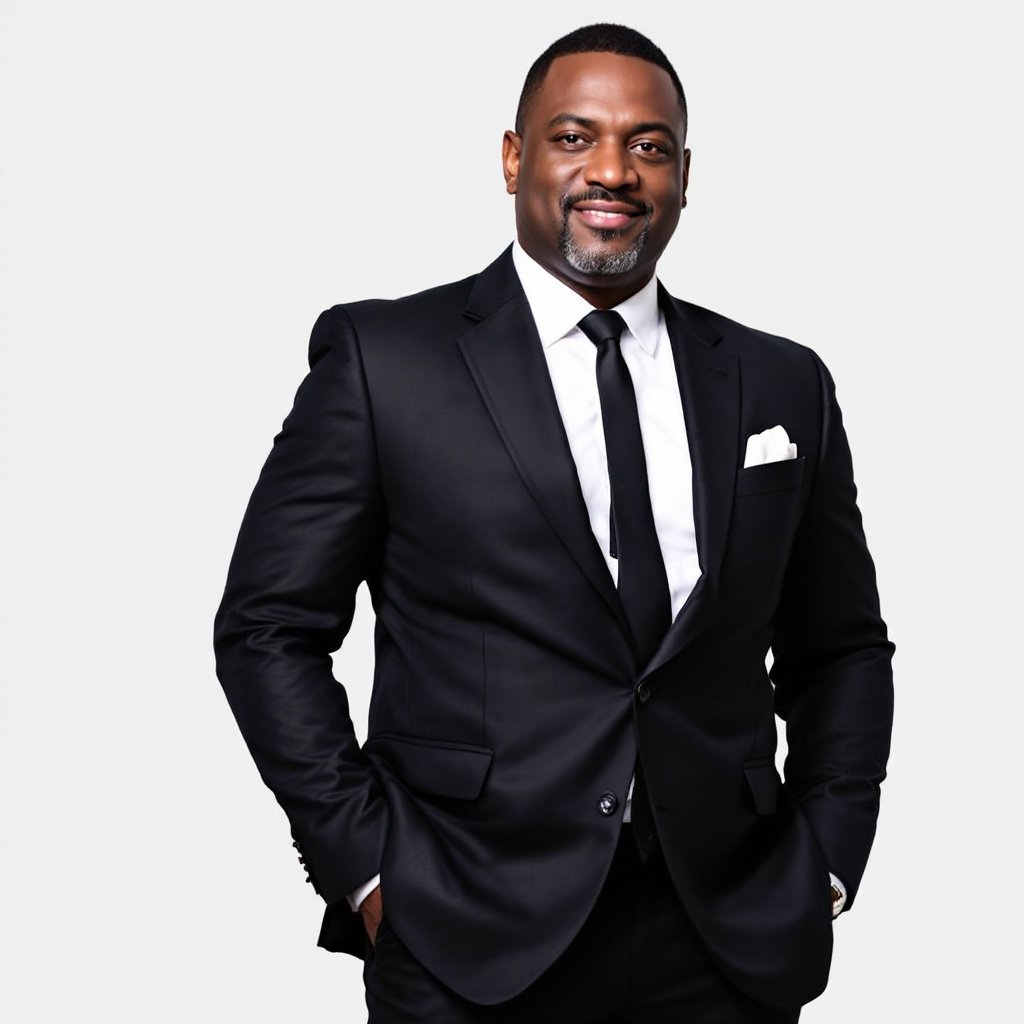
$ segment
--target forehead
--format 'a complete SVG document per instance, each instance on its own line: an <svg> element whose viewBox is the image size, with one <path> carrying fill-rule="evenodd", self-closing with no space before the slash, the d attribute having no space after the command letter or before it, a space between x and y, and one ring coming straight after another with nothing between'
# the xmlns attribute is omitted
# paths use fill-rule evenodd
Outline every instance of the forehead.
<svg viewBox="0 0 1024 1024"><path fill-rule="evenodd" d="M659 121L682 127L682 112L677 91L668 72L644 59L611 53L596 52L560 56L553 61L539 89L529 104L525 127L542 129L554 118L567 113L603 123L636 123Z"/></svg>

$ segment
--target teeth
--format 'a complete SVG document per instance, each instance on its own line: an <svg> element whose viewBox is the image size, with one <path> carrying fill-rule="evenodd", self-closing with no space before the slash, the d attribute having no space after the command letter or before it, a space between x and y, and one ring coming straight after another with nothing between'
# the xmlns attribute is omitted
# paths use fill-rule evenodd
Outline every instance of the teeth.
<svg viewBox="0 0 1024 1024"><path fill-rule="evenodd" d="M592 210L585 211L601 218L616 218L622 216L622 214L617 212L590 209Z"/></svg>

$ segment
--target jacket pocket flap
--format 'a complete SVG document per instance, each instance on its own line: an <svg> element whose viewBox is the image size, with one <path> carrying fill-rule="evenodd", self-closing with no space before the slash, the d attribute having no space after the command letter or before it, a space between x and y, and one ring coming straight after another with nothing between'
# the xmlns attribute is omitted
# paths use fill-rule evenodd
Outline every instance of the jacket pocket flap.
<svg viewBox="0 0 1024 1024"><path fill-rule="evenodd" d="M370 738L365 745L367 753L380 758L396 777L412 789L431 794L465 800L477 799L482 789L493 757L492 749L473 745L383 733Z"/></svg>
<svg viewBox="0 0 1024 1024"><path fill-rule="evenodd" d="M781 781L774 765L767 763L758 763L744 765L744 773L753 799L754 809L759 815L767 815L774 814L778 808L779 791L781 787Z"/></svg>
<svg viewBox="0 0 1024 1024"><path fill-rule="evenodd" d="M798 487L802 482L807 457L801 456L796 458L777 461L749 467L740 470L737 478L736 491L737 496L785 490Z"/></svg>

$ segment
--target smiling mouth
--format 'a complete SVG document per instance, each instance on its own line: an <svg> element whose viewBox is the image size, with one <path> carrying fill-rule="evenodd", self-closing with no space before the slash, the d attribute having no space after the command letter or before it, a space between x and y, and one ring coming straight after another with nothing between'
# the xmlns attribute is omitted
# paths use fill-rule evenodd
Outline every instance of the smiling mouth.
<svg viewBox="0 0 1024 1024"><path fill-rule="evenodd" d="M631 225L641 214L631 211L627 212L619 210L587 206L574 206L573 211L584 224L602 230L621 230Z"/></svg>
<svg viewBox="0 0 1024 1024"><path fill-rule="evenodd" d="M639 220L649 220L652 208L647 204L617 196L603 190L593 190L582 195L568 196L563 200L563 213L567 221L570 212L585 226L603 232L620 232L630 227Z"/></svg>

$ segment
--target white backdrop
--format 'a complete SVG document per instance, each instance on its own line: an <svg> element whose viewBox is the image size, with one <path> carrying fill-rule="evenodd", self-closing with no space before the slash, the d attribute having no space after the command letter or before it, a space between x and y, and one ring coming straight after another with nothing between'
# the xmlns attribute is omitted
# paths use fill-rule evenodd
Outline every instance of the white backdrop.
<svg viewBox="0 0 1024 1024"><path fill-rule="evenodd" d="M886 616L897 645L897 722L878 838L856 909L839 921L831 988L803 1014L807 1022L1015 1020L1018 939L1020 664L1018 430L1010 396L1018 369L1021 229L1018 52L1005 4L701 2L527 6L363 4L224 0L0 2L0 288L2 687L0 691L0 1018L20 1022L352 1021L363 1012L358 963L315 948L322 903L303 882L283 816L253 767L214 675L210 628L246 498L304 371L308 332L319 310L339 301L403 293L477 271L511 240L512 209L500 176L499 147L528 64L554 38L586 20L626 20L659 42L678 68L691 102L691 200L659 274L676 294L817 348L838 380ZM337 661L362 732L372 661L366 602Z"/></svg>

